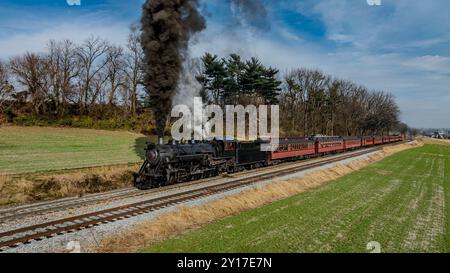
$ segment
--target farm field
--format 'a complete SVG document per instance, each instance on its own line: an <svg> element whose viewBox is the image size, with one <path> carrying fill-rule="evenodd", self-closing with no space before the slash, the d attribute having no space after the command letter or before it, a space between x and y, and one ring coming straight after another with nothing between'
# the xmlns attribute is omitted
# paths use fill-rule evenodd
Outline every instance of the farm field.
<svg viewBox="0 0 450 273"><path fill-rule="evenodd" d="M324 186L272 204L264 207L243 213L165 241L160 244L142 250L142 252L368 252L367 243L374 241L380 244L382 252L450 252L450 246L450 152L450 146L438 145L427 145L422 147L401 152L363 169L341 178Z"/></svg>
<svg viewBox="0 0 450 273"><path fill-rule="evenodd" d="M58 128L42 127L11 127L0 127L0 175L19 174L23 173L40 172L120 164L133 163L141 161L142 152L147 139L142 135L128 132L95 130L87 129Z"/></svg>

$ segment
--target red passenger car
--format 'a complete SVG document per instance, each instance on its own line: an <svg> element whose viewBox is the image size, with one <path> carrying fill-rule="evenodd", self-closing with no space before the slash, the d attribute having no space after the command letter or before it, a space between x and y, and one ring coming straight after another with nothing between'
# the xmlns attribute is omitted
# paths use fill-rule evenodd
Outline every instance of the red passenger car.
<svg viewBox="0 0 450 273"><path fill-rule="evenodd" d="M344 149L347 150L360 148L362 144L361 142L361 138L357 137L344 137Z"/></svg>
<svg viewBox="0 0 450 273"><path fill-rule="evenodd" d="M289 159L294 159L310 157L315 155L315 144L314 140L310 140L306 138L284 138L280 140L278 149L270 154L270 161Z"/></svg>
<svg viewBox="0 0 450 273"><path fill-rule="evenodd" d="M390 139L390 143L398 142L403 141L403 137L398 135L393 135L389 137Z"/></svg>
<svg viewBox="0 0 450 273"><path fill-rule="evenodd" d="M382 138L383 144L387 144L390 143L390 136L382 136Z"/></svg>
<svg viewBox="0 0 450 273"><path fill-rule="evenodd" d="M344 145L344 140L340 137L314 137L314 139L316 143L316 153L317 155L329 153L334 153L338 152L343 151L345 150Z"/></svg>
<svg viewBox="0 0 450 273"><path fill-rule="evenodd" d="M379 145L383 144L383 137L379 136L374 136L374 145Z"/></svg>
<svg viewBox="0 0 450 273"><path fill-rule="evenodd" d="M367 136L365 136L361 138L362 146L364 147L369 146L373 146L374 144L374 137L370 136L371 137Z"/></svg>

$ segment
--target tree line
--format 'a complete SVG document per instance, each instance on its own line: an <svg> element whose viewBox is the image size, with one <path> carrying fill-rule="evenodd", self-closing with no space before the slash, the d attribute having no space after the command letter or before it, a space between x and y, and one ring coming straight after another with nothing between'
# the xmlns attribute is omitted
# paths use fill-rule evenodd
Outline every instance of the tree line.
<svg viewBox="0 0 450 273"><path fill-rule="evenodd" d="M142 67L143 53L140 42L140 31L132 26L126 46L118 46L96 37L91 37L79 45L69 40L59 41L50 41L44 53L35 53L29 52L0 62L0 115L13 123L16 116L45 116L56 120L69 117L87 117L100 120L115 117L123 120L138 119L151 120L148 105L149 97L142 84L143 71ZM208 52L199 59L193 61L190 69L202 86L200 93L205 102L221 105L279 104L281 112L281 129L285 135L309 135L313 134L336 135L357 135L386 133L392 131L406 131L408 126L399 122L399 109L392 94L381 91L371 91L367 88L349 81L335 78L320 71L301 68L292 70L282 75L277 68L266 66L256 57L245 60L236 53L222 58ZM138 130L143 128L132 128Z"/></svg>
<svg viewBox="0 0 450 273"><path fill-rule="evenodd" d="M207 52L201 59L200 64L197 69L197 78L203 86L202 95L203 99L209 102L221 105L252 104L256 105L265 104L280 104L280 125L285 135L310 135L314 134L333 135L350 135L381 134L393 131L404 131L404 124L400 124L399 119L400 112L393 95L382 91L371 91L365 87L352 82L335 78L318 70L302 69L293 69L281 77L278 69L264 66L256 57L244 61L238 54L232 54L225 58L220 58Z"/></svg>
<svg viewBox="0 0 450 273"><path fill-rule="evenodd" d="M381 134L401 130L399 120L400 110L392 94L381 91L371 91L365 87L346 80L337 79L318 70L295 69L285 75L284 86L280 95L280 102L282 109L282 126L285 130L306 135L317 133L328 135L354 135Z"/></svg>
<svg viewBox="0 0 450 273"><path fill-rule="evenodd" d="M141 86L142 71L141 66L143 56L138 29L132 27L126 47L118 46L96 37L91 37L78 45L69 40L48 42L46 53L36 53L28 52L22 55L11 58L8 63L0 61L0 95L1 111L5 112L7 104L16 111L20 110L33 115L45 115L59 118L69 115L84 115L99 118L115 115L136 116Z"/></svg>

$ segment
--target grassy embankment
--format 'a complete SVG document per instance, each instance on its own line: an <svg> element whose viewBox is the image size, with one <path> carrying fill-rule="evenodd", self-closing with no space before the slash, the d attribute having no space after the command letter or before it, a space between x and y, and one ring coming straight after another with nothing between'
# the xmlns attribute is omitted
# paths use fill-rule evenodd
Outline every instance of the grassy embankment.
<svg viewBox="0 0 450 273"><path fill-rule="evenodd" d="M245 212L173 238L143 250L145 252L367 252L367 244L372 241L380 242L382 252L450 252L450 147L442 145L427 145L422 147L401 152L360 170L340 178L329 184L263 207Z"/></svg>
<svg viewBox="0 0 450 273"><path fill-rule="evenodd" d="M40 127L21 127L9 126L0 128L0 205L5 204L18 203L69 196L112 189L132 184L132 171L136 171L142 159L143 148L147 139L144 135L121 131L110 131L82 129Z"/></svg>

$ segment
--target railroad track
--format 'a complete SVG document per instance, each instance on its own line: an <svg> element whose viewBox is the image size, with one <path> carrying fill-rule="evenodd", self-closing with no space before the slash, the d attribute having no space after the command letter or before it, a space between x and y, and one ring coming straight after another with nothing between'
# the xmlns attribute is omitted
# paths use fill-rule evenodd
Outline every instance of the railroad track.
<svg viewBox="0 0 450 273"><path fill-rule="evenodd" d="M317 162L308 163L301 166L293 166L258 175L236 179L226 182L181 192L121 206L57 220L25 227L0 233L0 251L9 248L24 244L49 238L66 233L74 232L101 224L128 218L197 199L228 191L271 179L288 175L297 172L333 163L374 152L381 149L381 147L376 147L331 158Z"/></svg>
<svg viewBox="0 0 450 273"><path fill-rule="evenodd" d="M129 198L142 197L159 193L166 192L193 186L200 184L204 184L211 181L221 179L224 177L214 177L212 178L204 179L181 184L173 185L167 187L145 191L138 190L134 188L127 188L100 193L92 194L81 197L73 197L50 201L37 203L2 209L0 209L0 223L4 223L8 221L23 219L29 216L43 215L60 211L80 208L85 206L117 201ZM299 161L292 163L286 163L282 165L273 166L251 171L251 174L256 174L270 171L271 168L278 168L281 166L298 165ZM234 175L243 176L248 175L250 171L246 171ZM372 147L361 151L368 151L379 148L377 147ZM353 154L355 152L348 152L349 154ZM324 157L320 159L325 159L328 157ZM332 157L337 155L327 156Z"/></svg>
<svg viewBox="0 0 450 273"><path fill-rule="evenodd" d="M0 224L11 220L15 220L29 216L43 215L43 214L56 212L69 209L74 209L89 205L97 204L107 202L119 201L119 200L155 194L167 191L172 191L181 188L209 182L209 181L222 178L220 177L214 177L212 178L204 179L181 184L173 185L162 188L145 191L139 190L133 187L126 188L100 193L92 194L82 197L74 197L66 198L45 202L19 206L10 208L0 209Z"/></svg>
<svg viewBox="0 0 450 273"><path fill-rule="evenodd" d="M115 197L126 196L139 191L134 188L122 188L124 189L117 190L94 194L88 196L82 197L73 197L44 202L40 202L31 204L24 205L8 208L0 209L0 223L13 219L30 215L39 215L51 211L56 211L59 209L75 208L80 207L87 204L94 203L100 201L105 200L110 197Z"/></svg>

